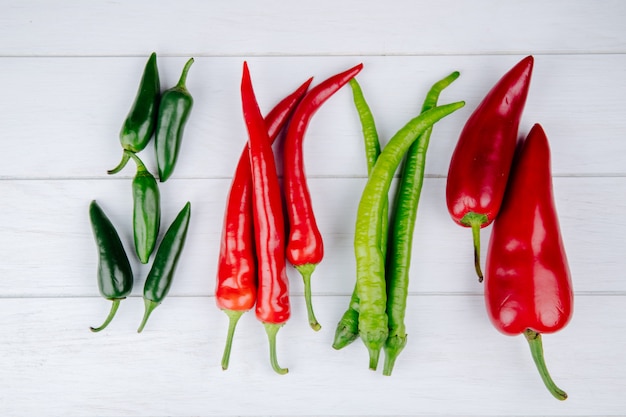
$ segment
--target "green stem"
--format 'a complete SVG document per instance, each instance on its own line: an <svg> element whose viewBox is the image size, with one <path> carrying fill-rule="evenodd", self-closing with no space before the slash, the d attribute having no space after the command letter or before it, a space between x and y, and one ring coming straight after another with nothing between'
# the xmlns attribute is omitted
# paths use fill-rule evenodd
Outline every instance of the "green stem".
<svg viewBox="0 0 626 417"><path fill-rule="evenodd" d="M334 349L339 350L353 342L358 336L358 322L359 316L358 307L358 296L355 289L352 294L349 307L344 313L337 325L332 346Z"/></svg>
<svg viewBox="0 0 626 417"><path fill-rule="evenodd" d="M547 369L544 359L541 334L537 332L528 329L523 333L529 344L532 356L541 377L546 387L555 398L561 401L567 399L567 394L556 385L552 379Z"/></svg>
<svg viewBox="0 0 626 417"><path fill-rule="evenodd" d="M393 335L388 338L384 347L385 357L383 372L383 375L387 376L391 375L397 358L406 345L407 343L407 334L401 335Z"/></svg>
<svg viewBox="0 0 626 417"><path fill-rule="evenodd" d="M119 172L125 167L129 160L132 153L133 152L127 151L129 150L124 150L123 153L122 158L120 162L116 167L112 169L107 171L107 174L111 175Z"/></svg>
<svg viewBox="0 0 626 417"><path fill-rule="evenodd" d="M278 373L282 375L288 373L288 369L280 367L277 360L276 343L276 335L282 324L263 323L268 336L270 351L270 360L273 370Z"/></svg>
<svg viewBox="0 0 626 417"><path fill-rule="evenodd" d="M306 304L309 323L312 329L316 331L320 331L321 327L315 316L313 309L311 297L311 286L310 284L311 276L316 266L315 264L305 264L294 267L299 271L302 276L304 283L304 292Z"/></svg>
<svg viewBox="0 0 626 417"><path fill-rule="evenodd" d="M134 153L130 151L124 151L128 153L130 158L132 158L135 163L136 163L138 173L140 171L147 171L147 169L145 166L145 165L141 159Z"/></svg>
<svg viewBox="0 0 626 417"><path fill-rule="evenodd" d="M488 217L485 215L472 212L468 212L461 220L461 223L467 226L471 227L472 231L474 250L474 261L476 273L478 276L478 281L481 282L483 281L483 275L480 264L480 230L488 221Z"/></svg>
<svg viewBox="0 0 626 417"><path fill-rule="evenodd" d="M224 311L229 318L229 324L226 343L221 363L222 369L225 370L228 368L233 338L237 323L245 311L240 311L224 309Z"/></svg>
<svg viewBox="0 0 626 417"><path fill-rule="evenodd" d="M155 302L144 298L145 310L143 318L141 323L137 331L139 333L141 333L146 323L152 312L160 303Z"/></svg>
<svg viewBox="0 0 626 417"><path fill-rule="evenodd" d="M114 317L118 309L120 302L123 299L113 299L111 309L104 323L100 326L96 328L90 326L90 330L93 332L98 332L102 330L107 327Z"/></svg>
<svg viewBox="0 0 626 417"><path fill-rule="evenodd" d="M191 66L194 62L194 58L190 58L186 63L184 67L180 78L176 86L177 88L186 89L185 85L188 72Z"/></svg>
<svg viewBox="0 0 626 417"><path fill-rule="evenodd" d="M377 367L379 360L381 348L376 348L371 344L366 344L367 349L369 354L369 369L374 371L378 368Z"/></svg>

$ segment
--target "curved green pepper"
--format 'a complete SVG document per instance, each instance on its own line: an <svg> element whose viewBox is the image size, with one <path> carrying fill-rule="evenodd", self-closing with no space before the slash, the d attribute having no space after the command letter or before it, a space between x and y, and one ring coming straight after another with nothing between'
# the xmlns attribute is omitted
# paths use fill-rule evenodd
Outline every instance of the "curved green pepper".
<svg viewBox="0 0 626 417"><path fill-rule="evenodd" d="M89 211L90 219L95 240L97 245L99 258L98 265L98 283L100 294L105 298L113 302L110 312L104 323L97 328L91 327L91 331L96 332L104 329L112 320L119 306L120 301L131 294L133 283L133 275L131 266L119 236L112 223L95 200L90 203Z"/></svg>
<svg viewBox="0 0 626 417"><path fill-rule="evenodd" d="M143 295L145 306L145 314L138 330L138 333L142 331L151 313L163 300L167 296L173 280L176 267L185 242L187 232L191 213L191 207L188 201L170 226L158 248L152 267L146 279L144 287Z"/></svg>
<svg viewBox="0 0 626 417"><path fill-rule="evenodd" d="M135 153L144 149L150 141L156 125L156 119L159 102L160 92L160 83L156 57L156 53L152 53L146 64L137 94L134 102L125 120L120 133L120 141L123 148Z"/></svg>
<svg viewBox="0 0 626 417"><path fill-rule="evenodd" d="M155 139L156 158L157 162L160 181L165 182L171 175L176 164L185 126L193 105L193 99L185 85L187 74L191 65L193 64L194 59L190 58L185 65L177 85L165 91L162 96L160 102L157 120Z"/></svg>

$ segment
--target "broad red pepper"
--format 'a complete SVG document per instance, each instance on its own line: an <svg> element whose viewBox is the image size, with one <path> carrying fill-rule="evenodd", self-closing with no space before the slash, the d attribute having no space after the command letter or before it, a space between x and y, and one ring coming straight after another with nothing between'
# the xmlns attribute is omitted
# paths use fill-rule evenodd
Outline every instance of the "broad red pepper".
<svg viewBox="0 0 626 417"><path fill-rule="evenodd" d="M215 293L217 306L229 316L229 325L227 339L222 362L222 368L227 370L234 332L238 321L242 314L252 308L256 301L256 289L257 283L256 259L254 245L252 213L252 177L247 143L238 162L229 193L224 218L219 258ZM296 90L281 101L269 112L265 119L268 135L271 142L275 140L297 105L306 92L312 80L311 77Z"/></svg>
<svg viewBox="0 0 626 417"><path fill-rule="evenodd" d="M501 210L494 223L489 245L486 264L485 295L488 314L495 327L501 332L508 335L524 334L529 343L534 360L546 386L557 399L564 400L568 395L556 386L548 373L543 356L541 334L555 332L563 328L571 318L573 301L570 273L560 230L553 194L548 140L541 125L535 124L522 144L514 166Z"/></svg>
<svg viewBox="0 0 626 417"><path fill-rule="evenodd" d="M244 62L241 90L243 113L249 137L248 144L253 188L253 214L254 232L258 271L258 283L255 313L257 318L264 324L270 344L270 358L273 369L280 374L288 373L288 369L279 367L276 356L276 335L281 326L287 322L290 316L289 292L284 248L285 234L281 190L272 148L270 142L266 125L258 106L253 89L247 64Z"/></svg>
<svg viewBox="0 0 626 417"><path fill-rule="evenodd" d="M289 233L286 252L288 261L299 271L303 278L306 304L310 326L317 332L321 327L314 314L311 301L311 293L310 278L317 264L321 262L324 253L322 236L317 225L307 184L304 166L303 143L306 130L311 119L324 102L361 71L364 65L360 64L352 68L329 78L310 90L297 107L288 128L284 144L284 184L289 225Z"/></svg>
<svg viewBox="0 0 626 417"><path fill-rule="evenodd" d="M447 180L446 197L448 211L455 222L462 226L472 228L474 248L474 263L479 282L484 279L480 265L480 229L489 225L495 218L500 208L516 146L519 124L527 98L534 61L533 56L527 56L506 73L491 89L468 119L461 133L451 159Z"/></svg>

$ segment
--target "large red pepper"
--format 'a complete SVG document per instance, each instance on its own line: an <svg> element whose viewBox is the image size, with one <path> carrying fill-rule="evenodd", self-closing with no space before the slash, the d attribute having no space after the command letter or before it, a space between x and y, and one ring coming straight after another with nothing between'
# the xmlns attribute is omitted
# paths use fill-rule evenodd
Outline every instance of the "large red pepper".
<svg viewBox="0 0 626 417"><path fill-rule="evenodd" d="M541 126L535 124L522 144L511 173L511 177L500 213L494 223L489 245L486 264L485 297L488 314L495 327L501 332L508 335L524 334L529 343L534 360L546 386L555 397L561 400L567 399L567 395L555 385L548 373L543 357L541 334L556 332L565 326L572 316L573 298L569 268L560 230L553 194L548 140Z"/></svg>
<svg viewBox="0 0 626 417"><path fill-rule="evenodd" d="M451 159L447 180L446 195L448 211L455 222L465 227L472 227L475 268L480 283L484 279L480 265L480 229L486 227L494 220L500 208L516 146L519 124L525 104L529 88L534 60L533 56L527 56L506 73L491 89L468 119L461 133Z"/></svg>
<svg viewBox="0 0 626 417"><path fill-rule="evenodd" d="M244 62L241 90L243 114L249 137L248 144L251 170L252 174L254 232L258 272L257 298L255 310L256 316L264 325L268 336L270 347L270 358L273 369L278 373L283 374L288 372L288 368L281 368L278 364L276 356L276 335L280 327L286 323L290 316L289 292L284 248L285 240L284 222L281 190L274 157L266 125L258 106L253 89L247 64Z"/></svg>
<svg viewBox="0 0 626 417"><path fill-rule="evenodd" d="M256 259L254 245L252 213L252 177L247 143L238 162L229 193L224 218L219 258L215 293L217 306L229 316L229 325L227 339L222 362L222 368L227 370L234 332L238 321L242 314L252 308L256 301L257 281L256 276ZM275 140L297 105L306 92L312 80L311 77L296 90L281 101L269 112L265 119L268 135L271 142Z"/></svg>
<svg viewBox="0 0 626 417"><path fill-rule="evenodd" d="M352 68L329 78L310 90L297 107L288 128L284 144L284 183L287 211L289 222L289 233L286 252L287 259L300 273L303 278L306 304L310 326L315 330L322 328L316 318L312 307L310 279L316 265L320 263L323 257L323 240L315 219L310 195L307 184L304 166L303 141L309 122L321 105L364 68L361 63Z"/></svg>

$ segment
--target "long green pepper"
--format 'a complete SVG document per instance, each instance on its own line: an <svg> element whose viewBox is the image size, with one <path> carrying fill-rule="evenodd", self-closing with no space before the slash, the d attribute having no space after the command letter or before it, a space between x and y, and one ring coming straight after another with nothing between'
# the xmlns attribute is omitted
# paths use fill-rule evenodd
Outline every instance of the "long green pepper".
<svg viewBox="0 0 626 417"><path fill-rule="evenodd" d="M384 204L394 174L411 144L427 129L439 120L464 106L463 101L436 107L421 114L410 121L392 137L379 156L362 194L357 213L354 244L357 267L357 292L359 299L359 334L368 350L370 358L369 369L376 369L380 352L389 334L386 310L385 258L380 246L380 234L382 218L384 214Z"/></svg>
<svg viewBox="0 0 626 417"><path fill-rule="evenodd" d="M183 137L184 128L191 112L193 105L193 99L186 87L186 80L189 69L194 62L194 58L190 58L185 65L179 80L175 86L167 90L162 94L159 106L155 137L155 143L156 157L160 181L165 182L171 175L174 171Z"/></svg>
<svg viewBox="0 0 626 417"><path fill-rule="evenodd" d="M89 210L90 221L98 250L98 285L100 293L104 298L113 302L110 312L104 323L98 327L90 327L91 331L98 332L106 328L114 317L121 301L131 294L133 283L133 275L131 266L120 238L114 226L102 209L95 200L90 203Z"/></svg>
<svg viewBox="0 0 626 417"><path fill-rule="evenodd" d="M178 214L166 232L156 254L150 271L146 279L144 286L143 295L145 307L145 311L143 319L138 329L139 334L143 329L148 319L154 309L162 302L169 292L174 276L177 265L185 243L191 212L191 206L188 201L183 208Z"/></svg>
<svg viewBox="0 0 626 417"><path fill-rule="evenodd" d="M414 228L423 181L425 169L426 155L433 126L425 130L411 146L407 152L402 170L400 182L396 191L394 206L391 222L386 271L387 293L387 311L389 334L384 346L385 358L383 374L389 376L392 372L396 359L407 343L407 338L405 322L406 303L408 294L410 263ZM460 76L458 72L453 73L434 84L426 96L421 112L425 112L435 107L442 91Z"/></svg>
<svg viewBox="0 0 626 417"><path fill-rule="evenodd" d="M379 155L381 150L380 144L374 117L357 80L354 78L349 81L353 94L353 99L362 128L365 150L368 175L370 174ZM333 342L332 347L337 350L341 349L354 341L358 336L359 299L355 285L348 307L337 325ZM386 251L387 209L387 204L384 209L384 213L381 225L380 235L381 249L383 253Z"/></svg>

